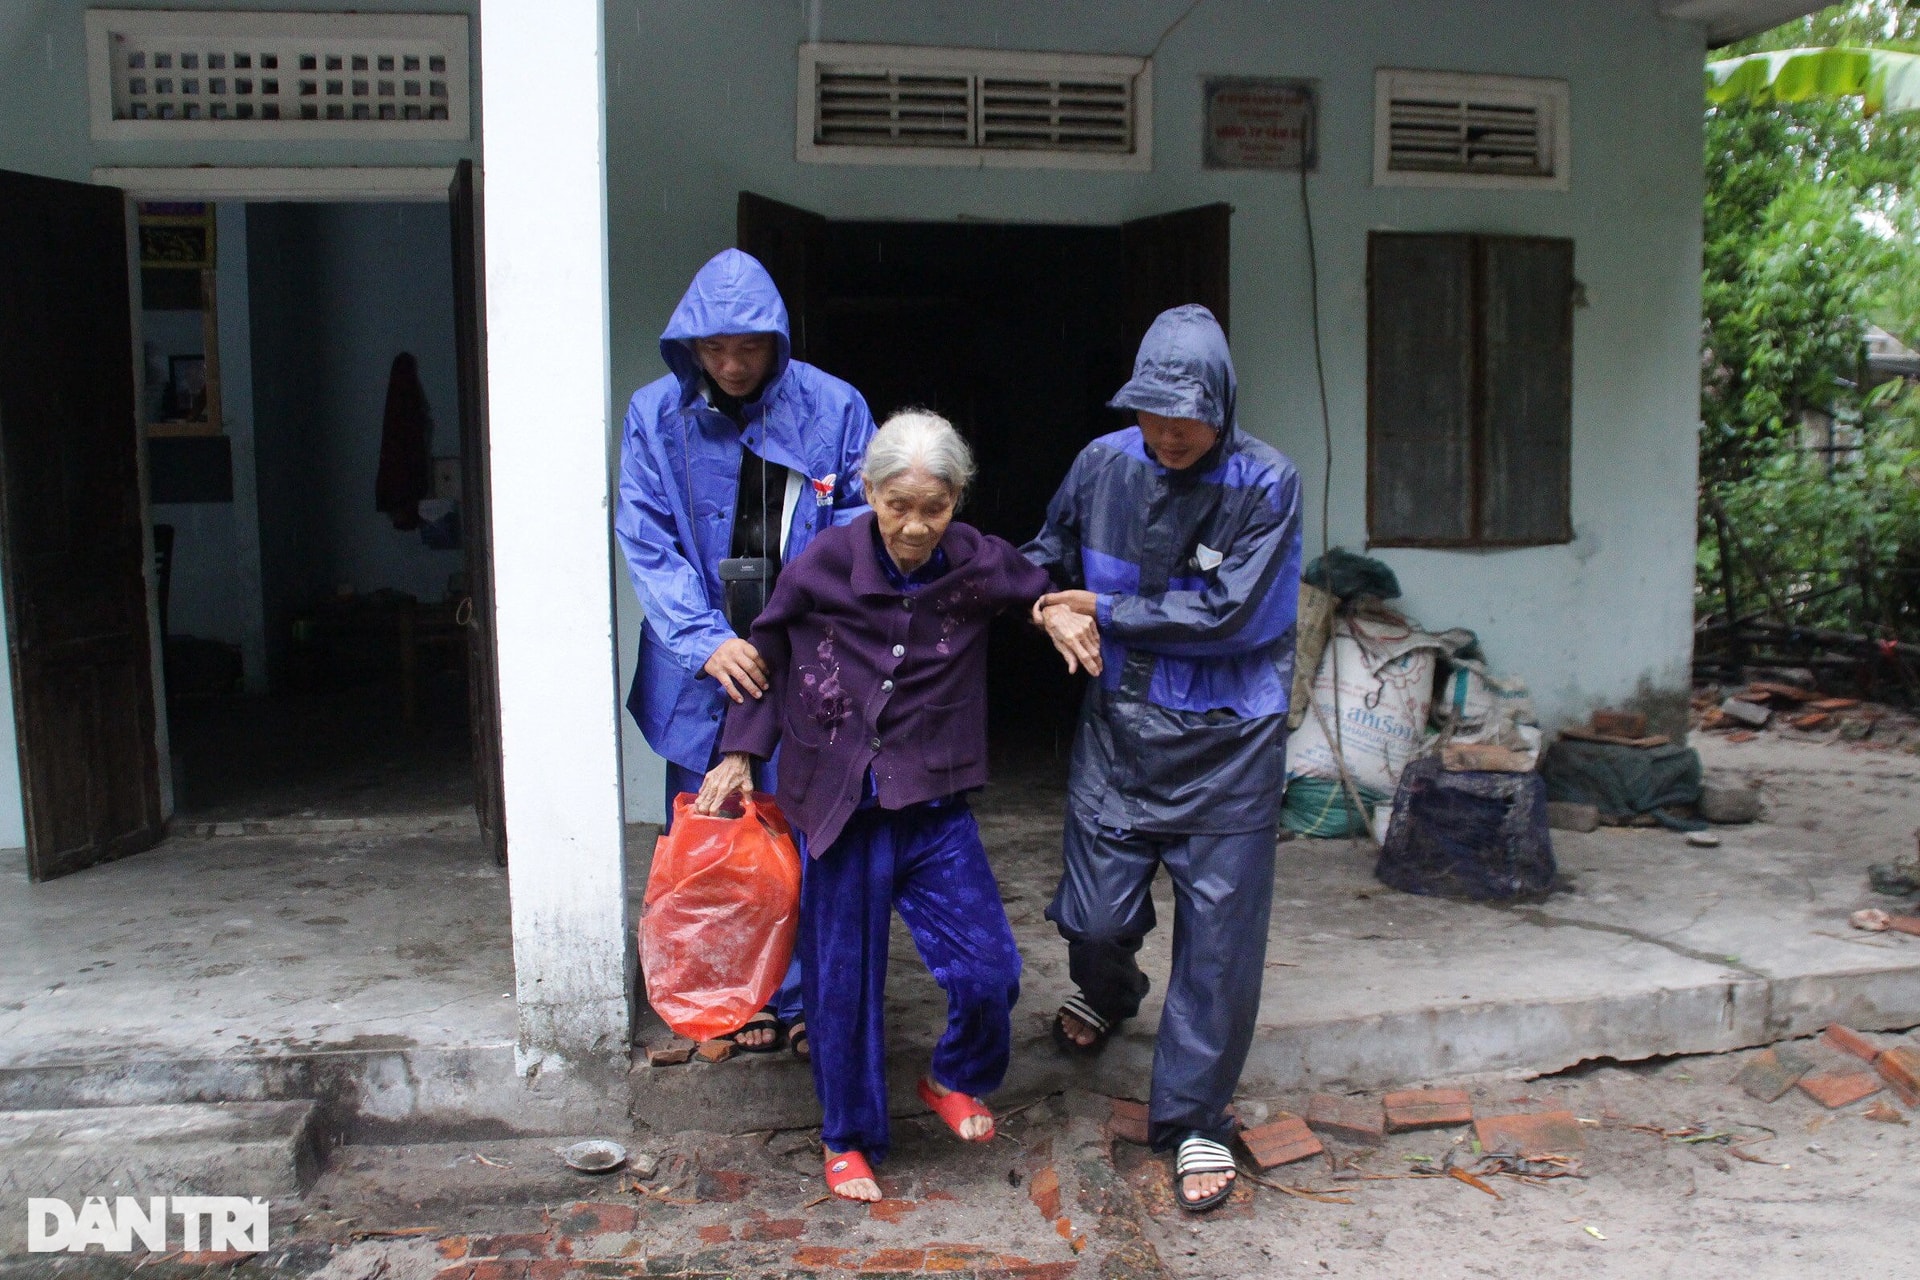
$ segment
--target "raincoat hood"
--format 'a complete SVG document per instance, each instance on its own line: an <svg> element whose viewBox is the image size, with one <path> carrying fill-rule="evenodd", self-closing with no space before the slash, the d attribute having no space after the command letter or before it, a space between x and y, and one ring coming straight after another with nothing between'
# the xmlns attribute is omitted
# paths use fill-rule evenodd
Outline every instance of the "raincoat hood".
<svg viewBox="0 0 1920 1280"><path fill-rule="evenodd" d="M681 384L685 395L691 395L703 372L689 344L695 339L720 335L771 333L775 336L776 358L766 385L770 386L786 372L791 356L788 314L778 288L759 260L737 249L727 249L714 256L697 272L659 339L662 357Z"/></svg>
<svg viewBox="0 0 1920 1280"><path fill-rule="evenodd" d="M1141 410L1167 417L1197 419L1225 435L1236 423L1237 382L1225 334L1209 310L1195 303L1163 311L1154 321L1139 346L1131 378L1108 403L1112 409Z"/></svg>

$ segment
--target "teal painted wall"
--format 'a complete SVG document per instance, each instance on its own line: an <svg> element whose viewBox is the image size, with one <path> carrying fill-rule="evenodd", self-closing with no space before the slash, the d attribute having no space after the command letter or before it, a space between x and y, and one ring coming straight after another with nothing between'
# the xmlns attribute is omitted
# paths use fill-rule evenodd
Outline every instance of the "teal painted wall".
<svg viewBox="0 0 1920 1280"><path fill-rule="evenodd" d="M1213 74L1311 76L1322 86L1321 169L1311 179L1334 448L1330 533L1334 544L1365 545L1365 247L1368 230L1459 230L1572 237L1591 305L1576 318L1571 546L1495 552L1382 551L1407 589L1405 605L1430 627L1467 626L1479 632L1497 669L1528 677L1545 717L1562 720L1642 690L1683 691L1689 678L1702 180L1699 31L1657 18L1653 4L1533 0L1361 0L1336 7L1296 0L1207 0L1167 39L1154 60L1154 170L1143 174L807 165L794 160L795 50L817 17L818 39L1133 54L1149 52L1187 0L1119 5L1086 0L1040 5L998 0L959 5L830 0L820 6L717 0L697 6L658 0L608 0L606 14L615 403L662 371L655 338L693 270L733 238L735 195L744 188L836 217L1107 223L1218 200L1233 204L1232 321L1242 424L1290 454L1305 480L1309 555L1318 550L1323 467L1299 192L1293 175L1210 172L1201 169L1201 77ZM1552 76L1571 82L1573 145L1570 193L1417 190L1372 187L1373 72L1380 66ZM628 724L628 817L658 814L655 764ZM622 679L630 674L640 610L621 582Z"/></svg>

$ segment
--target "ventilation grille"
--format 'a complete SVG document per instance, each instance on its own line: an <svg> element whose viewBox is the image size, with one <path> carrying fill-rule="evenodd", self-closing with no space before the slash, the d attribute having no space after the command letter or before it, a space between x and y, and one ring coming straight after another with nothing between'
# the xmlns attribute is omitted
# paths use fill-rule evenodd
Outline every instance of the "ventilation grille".
<svg viewBox="0 0 1920 1280"><path fill-rule="evenodd" d="M1437 73L1381 71L1376 93L1376 182L1386 184L1551 186L1564 189L1567 184L1567 85L1562 81Z"/></svg>
<svg viewBox="0 0 1920 1280"><path fill-rule="evenodd" d="M1390 104L1390 169L1403 171L1551 176L1551 156L1543 151L1540 112L1537 106L1416 97L1395 97Z"/></svg>
<svg viewBox="0 0 1920 1280"><path fill-rule="evenodd" d="M952 49L809 44L801 49L800 159L816 161L962 163L1046 163L1048 156L1112 167L1147 167L1148 66L1143 59L1095 56L1030 54Z"/></svg>
<svg viewBox="0 0 1920 1280"><path fill-rule="evenodd" d="M469 135L467 26L464 18L446 16L106 11L88 12L95 136L115 138L464 138Z"/></svg>
<svg viewBox="0 0 1920 1280"><path fill-rule="evenodd" d="M885 70L845 70L822 67L818 78L816 140L826 144L860 146L973 146L975 83L969 76L902 72Z"/></svg>
<svg viewBox="0 0 1920 1280"><path fill-rule="evenodd" d="M1127 78L1059 80L984 78L979 83L981 147L1035 147L1043 149L1124 153L1132 148L1131 80Z"/></svg>

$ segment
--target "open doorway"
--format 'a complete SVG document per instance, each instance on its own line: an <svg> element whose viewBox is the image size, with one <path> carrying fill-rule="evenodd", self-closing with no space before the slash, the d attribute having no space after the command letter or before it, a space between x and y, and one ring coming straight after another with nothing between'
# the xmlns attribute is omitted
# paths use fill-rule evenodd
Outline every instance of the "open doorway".
<svg viewBox="0 0 1920 1280"><path fill-rule="evenodd" d="M463 807L473 793L466 704L466 633L456 616L469 591L459 518L461 471L450 213L446 203L140 203L139 210L145 423L176 817L186 823L438 813Z"/></svg>
<svg viewBox="0 0 1920 1280"><path fill-rule="evenodd" d="M879 419L904 406L930 407L952 420L974 447L979 475L961 518L1019 546L1039 531L1049 501L1079 451L1089 441L1128 423L1104 403L1126 381L1139 339L1159 310L1198 301L1227 323L1228 206L1216 205L1111 226L832 221L746 193L740 202L739 245L765 262L789 304L797 354L856 386ZM989 693L991 746L999 755L1065 754L1078 710L1077 689L1045 639L1019 617L995 623Z"/></svg>
<svg viewBox="0 0 1920 1280"><path fill-rule="evenodd" d="M116 190L6 173L14 225L0 264L12 281L0 319L22 362L60 375L0 384L0 535L30 874L43 880L146 848L161 836L162 779L171 775L177 819L215 823L282 818L347 819L477 808L485 843L504 861L493 667L477 189L470 164L460 164L444 203L139 202Z"/></svg>

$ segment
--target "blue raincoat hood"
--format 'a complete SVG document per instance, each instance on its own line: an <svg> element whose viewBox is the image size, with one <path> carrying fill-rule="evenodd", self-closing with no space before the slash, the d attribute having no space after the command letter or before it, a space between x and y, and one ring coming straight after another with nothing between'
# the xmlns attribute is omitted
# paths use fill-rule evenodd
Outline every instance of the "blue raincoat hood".
<svg viewBox="0 0 1920 1280"><path fill-rule="evenodd" d="M691 395L702 372L689 344L700 337L768 332L775 336L776 358L768 386L785 374L791 358L788 314L778 288L764 266L752 256L735 248L718 253L699 270L680 301L660 339L661 356L682 385L683 394Z"/></svg>
<svg viewBox="0 0 1920 1280"><path fill-rule="evenodd" d="M1225 433L1236 425L1237 382L1225 334L1208 308L1192 303L1161 312L1141 342L1130 379L1108 403L1111 408L1145 411L1167 417L1198 419Z"/></svg>

